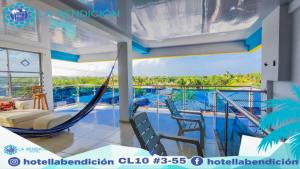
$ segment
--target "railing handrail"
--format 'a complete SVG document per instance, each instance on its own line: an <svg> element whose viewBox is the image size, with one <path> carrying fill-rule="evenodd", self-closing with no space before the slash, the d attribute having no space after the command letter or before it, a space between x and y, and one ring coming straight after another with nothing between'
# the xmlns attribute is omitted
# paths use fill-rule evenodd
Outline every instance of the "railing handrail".
<svg viewBox="0 0 300 169"><path fill-rule="evenodd" d="M236 109L246 117L253 123L258 127L260 126L259 121L259 119L254 115L241 106L236 103L220 91L218 90L216 90L216 93L221 96ZM263 130L264 133L268 134L271 132L268 130Z"/></svg>
<svg viewBox="0 0 300 169"><path fill-rule="evenodd" d="M210 90L205 88L236 88L247 87L251 89L237 89L233 90L227 89L219 89L220 90L218 91L229 92L249 92L249 91L253 92L257 92L266 93L266 92L267 91L258 89L259 90L254 90L252 89L256 87L250 86L221 86L223 85L217 86L208 86L210 85L205 86L201 86L189 85L185 86L173 85L133 85L133 87L155 87L153 88L160 87L165 87L182 88L187 88L192 87L190 88L195 88L199 87L203 89L200 90ZM97 87L100 85L92 84L78 84L74 85L65 85L53 86L53 88L58 88L75 87L79 87L83 86L90 87ZM113 87L118 87L118 85L114 85ZM214 89L214 90L218 90L218 89ZM113 86L111 85L110 85L108 86Z"/></svg>
<svg viewBox="0 0 300 169"><path fill-rule="evenodd" d="M162 87L243 87L256 88L253 86L237 86L231 85L233 86L217 85L187 85L183 86L179 85L171 85L165 84L167 85L163 85L157 84L159 85L153 84L149 84L151 85L132 85L135 86L143 86L148 87L146 86L153 87L151 86ZM76 84L74 85L60 85L56 86L54 85L55 87L66 86L98 86L102 84ZM113 86L117 86L119 85L115 85Z"/></svg>

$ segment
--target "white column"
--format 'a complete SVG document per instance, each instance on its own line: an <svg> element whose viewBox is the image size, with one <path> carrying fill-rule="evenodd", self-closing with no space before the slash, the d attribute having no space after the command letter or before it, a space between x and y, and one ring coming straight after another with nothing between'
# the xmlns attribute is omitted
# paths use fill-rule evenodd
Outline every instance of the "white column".
<svg viewBox="0 0 300 169"><path fill-rule="evenodd" d="M120 107L120 121L123 122L128 122L129 120L129 106L132 104L133 100L133 96L132 75L132 67L131 42L119 42L118 45L118 52L119 56L118 61L118 65L119 85L119 95L120 99L119 103Z"/></svg>
<svg viewBox="0 0 300 169"><path fill-rule="evenodd" d="M50 52L46 52L48 53L42 53L42 64L43 78L43 82L45 93L47 93L47 98L49 109L49 110L53 110L54 106L53 101L53 93L52 76L52 65L51 56Z"/></svg>

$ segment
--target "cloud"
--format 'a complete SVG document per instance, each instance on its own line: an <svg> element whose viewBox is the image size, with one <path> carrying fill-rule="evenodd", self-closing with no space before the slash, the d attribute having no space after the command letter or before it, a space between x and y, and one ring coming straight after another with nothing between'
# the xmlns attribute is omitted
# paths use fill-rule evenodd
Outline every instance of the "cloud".
<svg viewBox="0 0 300 169"><path fill-rule="evenodd" d="M133 74L136 76L199 76L221 74L228 72L235 74L239 73L244 74L254 72L261 72L261 49L253 53L229 54L214 55L206 56L190 56L174 58L168 58L142 59L133 61ZM114 62L81 63L75 63L53 60L53 76L91 76L102 77L107 76ZM114 72L117 74L117 68Z"/></svg>
<svg viewBox="0 0 300 169"><path fill-rule="evenodd" d="M113 64L113 62L105 62L85 63L76 63L64 61L52 60L52 70L53 76L91 76L100 77L107 76Z"/></svg>

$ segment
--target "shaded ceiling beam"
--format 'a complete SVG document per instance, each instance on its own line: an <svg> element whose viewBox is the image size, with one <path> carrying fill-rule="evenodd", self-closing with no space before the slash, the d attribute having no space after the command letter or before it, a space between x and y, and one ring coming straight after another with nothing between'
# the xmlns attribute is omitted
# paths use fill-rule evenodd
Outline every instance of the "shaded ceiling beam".
<svg viewBox="0 0 300 169"><path fill-rule="evenodd" d="M156 48L152 48L150 53L142 55L137 53L133 53L134 58L163 58L167 57L186 56L195 56L220 54L231 53L237 53L248 52L248 51L245 46L243 40L239 41L231 42L216 43L204 44L194 45L180 46L170 47Z"/></svg>

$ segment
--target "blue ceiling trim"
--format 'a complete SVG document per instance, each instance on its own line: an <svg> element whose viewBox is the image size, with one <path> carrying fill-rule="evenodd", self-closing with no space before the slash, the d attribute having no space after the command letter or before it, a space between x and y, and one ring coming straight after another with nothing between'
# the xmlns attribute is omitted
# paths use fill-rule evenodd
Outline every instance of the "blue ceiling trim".
<svg viewBox="0 0 300 169"><path fill-rule="evenodd" d="M97 11L105 12L106 11L113 11L117 10L117 0L96 0L98 1L94 1L94 10Z"/></svg>
<svg viewBox="0 0 300 169"><path fill-rule="evenodd" d="M132 43L132 48L134 52L144 55L149 54L151 49L149 48L144 47L138 43L134 41Z"/></svg>
<svg viewBox="0 0 300 169"><path fill-rule="evenodd" d="M262 44L262 28L259 29L245 40L244 42L245 46L247 49L249 51L253 49Z"/></svg>
<svg viewBox="0 0 300 169"><path fill-rule="evenodd" d="M52 50L51 51L51 58L56 60L60 60L74 62L78 62L80 58L80 56L78 55L76 55L68 53L58 51Z"/></svg>

